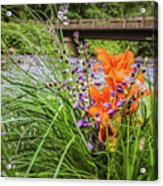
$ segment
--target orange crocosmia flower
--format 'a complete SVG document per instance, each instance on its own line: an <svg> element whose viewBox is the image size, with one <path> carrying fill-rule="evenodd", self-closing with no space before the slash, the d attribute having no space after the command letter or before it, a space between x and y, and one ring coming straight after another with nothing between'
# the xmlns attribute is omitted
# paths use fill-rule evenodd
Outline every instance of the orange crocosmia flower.
<svg viewBox="0 0 163 186"><path fill-rule="evenodd" d="M91 85L90 88L90 97L94 100L95 100L96 103L93 106L92 104L88 110L89 115L90 115L95 118L96 118L96 114L99 113L100 117L101 124L105 126L107 121L108 123L109 121L109 117L108 110L111 108L104 107L105 102L106 103L111 105L110 102L110 91L109 87L105 87L102 89L102 93L100 93L98 89L95 86Z"/></svg>
<svg viewBox="0 0 163 186"><path fill-rule="evenodd" d="M102 48L98 48L94 51L97 53L97 59L104 63L112 62L110 61L113 59L111 59L109 54L108 54L107 50L106 50Z"/></svg>
<svg viewBox="0 0 163 186"><path fill-rule="evenodd" d="M102 97L99 91L95 86L91 85L90 88L89 92L90 90L90 97L98 103L100 103L102 101Z"/></svg>
<svg viewBox="0 0 163 186"><path fill-rule="evenodd" d="M107 86L105 87L103 87L102 90L102 96L104 100L104 101L109 102L110 102L110 96L111 96L110 92L110 88Z"/></svg>
<svg viewBox="0 0 163 186"><path fill-rule="evenodd" d="M120 71L124 71L124 73L129 73L134 68L131 68L131 64L135 63L134 62L134 56L133 52L129 51L128 49L123 53L119 55L112 55L108 53L105 49L99 48L97 50L96 48L97 58L97 59L103 62L103 66L105 74L108 74L110 71L112 69Z"/></svg>
<svg viewBox="0 0 163 186"><path fill-rule="evenodd" d="M95 114L99 112L99 107L96 105L92 105L88 110L89 115L94 116L95 116Z"/></svg>
<svg viewBox="0 0 163 186"><path fill-rule="evenodd" d="M115 89L115 85L113 79L109 77L108 77L106 78L105 79L105 80L108 85L111 89L112 90L114 91Z"/></svg>

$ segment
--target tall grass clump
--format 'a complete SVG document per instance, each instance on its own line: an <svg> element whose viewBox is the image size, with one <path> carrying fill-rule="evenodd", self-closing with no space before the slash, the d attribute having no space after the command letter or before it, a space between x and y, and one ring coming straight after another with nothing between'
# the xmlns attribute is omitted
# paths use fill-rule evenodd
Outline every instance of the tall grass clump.
<svg viewBox="0 0 163 186"><path fill-rule="evenodd" d="M49 33L49 37L54 36L53 41L53 56L47 54L43 56L36 55L30 56L26 54L20 62L15 56L8 55L2 73L2 133L1 137L2 141L2 176L7 177L31 177L85 179L132 180L154 180L157 178L156 155L157 137L155 136L157 127L156 114L157 102L155 98L153 83L150 81L146 71L146 64L134 64L134 54L128 49L120 55L109 55L106 50L100 47L96 51L98 60L102 62L92 64L90 57L90 47L88 42L80 42L80 36L78 32L74 32L74 41L76 44L78 55L78 59L72 60L67 54L67 49L63 42L62 31ZM44 54L44 43L42 43L40 54ZM27 38L28 32L24 32L23 37ZM39 40L34 33L33 37L39 42ZM99 79L99 73L103 74ZM29 52L34 53L29 48ZM60 7L61 10L66 7Z"/></svg>

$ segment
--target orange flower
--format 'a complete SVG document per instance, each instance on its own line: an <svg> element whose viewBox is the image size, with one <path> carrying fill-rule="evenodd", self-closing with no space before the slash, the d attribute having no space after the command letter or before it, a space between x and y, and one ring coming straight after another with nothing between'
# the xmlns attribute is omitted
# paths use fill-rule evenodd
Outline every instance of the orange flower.
<svg viewBox="0 0 163 186"><path fill-rule="evenodd" d="M117 139L118 131L119 124L121 124L122 115L119 108L125 103L125 112L127 116L130 112L134 113L138 110L139 106L140 99L144 96L151 95L150 90L142 87L145 81L145 70L140 71L138 66L133 66L134 62L134 56L133 52L129 51L128 49L123 53L119 55L112 55L108 53L105 49L99 48L96 50L97 54L97 59L103 63L101 64L97 63L94 67L94 72L98 72L98 70L102 65L104 73L107 75L104 79L108 85L102 88L101 92L93 85L90 86L90 96L95 102L88 110L89 115L93 117L97 122L97 117L100 124L99 136L100 142L106 143L106 131L108 130L108 142L110 151L114 151ZM110 125L113 120L114 125ZM108 129L105 128L108 126Z"/></svg>
<svg viewBox="0 0 163 186"><path fill-rule="evenodd" d="M128 49L123 53L119 55L112 55L108 53L105 49L99 48L95 51L97 54L97 59L103 62L104 73L109 75L110 71L114 70L116 72L118 71L122 73L127 74L133 70L132 66L130 65L134 63L134 56L133 52L129 51Z"/></svg>
<svg viewBox="0 0 163 186"><path fill-rule="evenodd" d="M110 93L108 87L104 87L102 90L102 95L99 91L95 86L91 85L90 88L90 96L96 103L94 105L90 106L89 110L88 108L88 112L92 117L96 118L97 113L99 113L101 122L104 126L107 120L108 123L109 119L109 116L107 112L108 112L109 108L105 108L104 105L104 104L108 102L109 104L110 98Z"/></svg>
<svg viewBox="0 0 163 186"><path fill-rule="evenodd" d="M118 133L116 128L110 125L108 125L108 141L109 149L112 153L115 149L115 147L117 139ZM106 132L106 127L102 126L100 128L99 137L100 141L104 143L106 143L106 137L107 139Z"/></svg>

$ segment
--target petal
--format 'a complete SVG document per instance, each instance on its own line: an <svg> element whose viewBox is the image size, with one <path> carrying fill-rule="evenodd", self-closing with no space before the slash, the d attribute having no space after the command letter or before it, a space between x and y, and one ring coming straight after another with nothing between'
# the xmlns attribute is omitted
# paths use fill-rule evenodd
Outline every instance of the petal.
<svg viewBox="0 0 163 186"><path fill-rule="evenodd" d="M108 102L110 101L110 96L111 96L109 87L103 87L102 90L102 96L104 99L105 100Z"/></svg>
<svg viewBox="0 0 163 186"><path fill-rule="evenodd" d="M105 125L111 122L110 121L109 116L107 112L101 112L100 114L101 122L103 126L107 126Z"/></svg>
<svg viewBox="0 0 163 186"><path fill-rule="evenodd" d="M107 74L110 72L111 68L112 68L110 63L106 62L108 63L104 63L103 68L104 73Z"/></svg>
<svg viewBox="0 0 163 186"><path fill-rule="evenodd" d="M117 92L116 95L118 98L123 99L125 98L125 94L123 93L121 93Z"/></svg>
<svg viewBox="0 0 163 186"><path fill-rule="evenodd" d="M90 95L92 99L99 103L102 99L102 97L99 91L95 86L91 85L90 88Z"/></svg>
<svg viewBox="0 0 163 186"><path fill-rule="evenodd" d="M125 59L128 64L130 65L134 63L134 53L127 49L126 50L125 55Z"/></svg>
<svg viewBox="0 0 163 186"><path fill-rule="evenodd" d="M117 129L115 127L111 127L111 125L108 125L108 130L109 140L109 144L112 145L113 144L112 141L113 143L112 138L117 139ZM102 127L101 125L99 133L99 137L100 141L105 142L106 140L106 129L103 125ZM116 140L115 141L116 143ZM114 144L115 146L115 143Z"/></svg>
<svg viewBox="0 0 163 186"><path fill-rule="evenodd" d="M108 78L105 78L106 83L108 84L109 88L112 88L110 89L114 91L115 90L115 86L112 78L106 77Z"/></svg>
<svg viewBox="0 0 163 186"><path fill-rule="evenodd" d="M91 106L88 110L89 115L94 116L95 116L98 111L99 113L99 108L98 107L93 105L94 106Z"/></svg>

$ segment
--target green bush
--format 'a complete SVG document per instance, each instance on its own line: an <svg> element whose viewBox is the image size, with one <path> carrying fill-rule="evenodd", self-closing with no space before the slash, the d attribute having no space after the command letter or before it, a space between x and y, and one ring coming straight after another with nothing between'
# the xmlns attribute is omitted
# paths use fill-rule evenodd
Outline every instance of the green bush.
<svg viewBox="0 0 163 186"><path fill-rule="evenodd" d="M2 53L6 53L7 51L7 49L11 48L11 47L16 49L18 53L25 54L23 53L33 54L37 54L44 53L42 54L51 53L54 49L54 45L51 39L51 37L44 25L36 23L37 24L31 23L8 23L2 22Z"/></svg>

